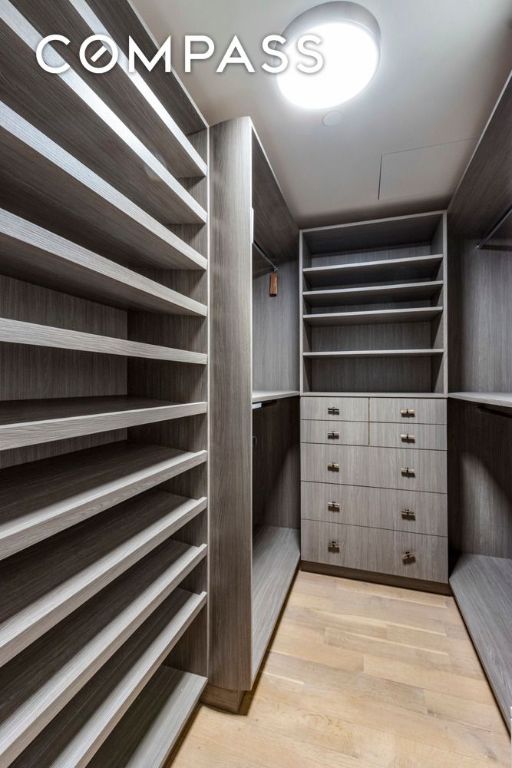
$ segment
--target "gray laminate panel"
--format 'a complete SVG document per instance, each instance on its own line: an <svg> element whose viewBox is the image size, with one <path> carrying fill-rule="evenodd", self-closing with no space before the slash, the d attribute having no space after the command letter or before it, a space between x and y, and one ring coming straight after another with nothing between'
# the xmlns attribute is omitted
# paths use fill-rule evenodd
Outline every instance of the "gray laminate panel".
<svg viewBox="0 0 512 768"><path fill-rule="evenodd" d="M206 260L203 256L69 153L20 116L5 103L0 103L0 149L10 160L1 168L0 204L15 214L23 216L30 212L30 218L38 225L49 228L63 236L100 253L114 253L121 262L165 268L206 269ZM62 209L66 210L66 217L62 216Z"/></svg>
<svg viewBox="0 0 512 768"><path fill-rule="evenodd" d="M301 479L307 481L345 485L358 485L372 487L440 493L447 493L447 462L446 453L439 451L365 447L361 446L317 445L302 444L301 449Z"/></svg>
<svg viewBox="0 0 512 768"><path fill-rule="evenodd" d="M510 618L512 610L512 560L472 554L464 554L459 559L450 578L450 585L473 642L496 698L506 724L510 731L510 712L512 704L512 647L510 643Z"/></svg>
<svg viewBox="0 0 512 768"><path fill-rule="evenodd" d="M15 759L44 728L176 588L185 577L205 556L206 547L193 547L168 541L164 546L150 555L68 618L17 656L0 670L2 697L0 701L0 756L6 764Z"/></svg>
<svg viewBox="0 0 512 768"><path fill-rule="evenodd" d="M190 470L206 461L206 451L186 452L162 446L133 444L121 442L3 470L0 475L0 559L5 558L36 543L160 484L179 474Z"/></svg>
<svg viewBox="0 0 512 768"><path fill-rule="evenodd" d="M150 492L118 506L91 521L87 521L27 551L0 564L0 578L7 594L0 607L0 665L4 664L50 629L187 524L206 508L206 499L188 499L160 491Z"/></svg>
<svg viewBox="0 0 512 768"><path fill-rule="evenodd" d="M437 364L436 359L441 356L397 357L343 358L322 358L309 360L311 367L311 388L313 392L331 392L336 390L340 393L367 392L421 392L426 393L433 390L433 370Z"/></svg>
<svg viewBox="0 0 512 768"><path fill-rule="evenodd" d="M371 303L406 301L422 299L430 299L440 292L443 285L442 281L423 281L425 282L401 283L386 285L336 289L327 289L312 291L303 291L304 301L311 306L330 306Z"/></svg>
<svg viewBox="0 0 512 768"><path fill-rule="evenodd" d="M131 724L130 737L140 736L143 728L151 733L151 717L158 708L164 691L171 697L170 685L172 676L175 723L183 725L190 714L190 703L188 694L192 694L191 684L198 681L196 676L159 666L198 616L206 601L205 594L194 594L178 588L85 686L30 745L12 765L16 768L65 768L89 765L92 757L93 764L104 766L114 741L119 760L131 742L125 730L127 722ZM117 723L125 738L119 744ZM132 711L138 714L137 723L131 720ZM144 768L155 765L150 761ZM162 689L162 679L167 682ZM139 711L143 702L144 712ZM172 729L167 737L172 738Z"/></svg>
<svg viewBox="0 0 512 768"><path fill-rule="evenodd" d="M359 422L345 421L337 423L334 426L332 421L321 421L307 420L303 419L301 422L301 442L332 445L340 444L349 445L369 445L369 433L368 422Z"/></svg>
<svg viewBox="0 0 512 768"><path fill-rule="evenodd" d="M253 550L253 587L252 596L253 618L253 646L252 675L255 680L269 642L285 602L299 563L300 555L299 531L295 529L263 526L255 530Z"/></svg>
<svg viewBox="0 0 512 768"><path fill-rule="evenodd" d="M440 536L448 536L447 494L417 492L347 485L339 486L307 482L302 482L302 518L322 522L339 523L374 528L379 528Z"/></svg>
<svg viewBox="0 0 512 768"><path fill-rule="evenodd" d="M512 408L512 394L495 392L456 392L454 393L449 393L449 398L460 400L467 402L475 403L479 405L501 408Z"/></svg>
<svg viewBox="0 0 512 768"><path fill-rule="evenodd" d="M350 421L357 422L368 421L369 411L369 403L368 398L362 397L342 397L335 395L327 397L318 397L312 396L305 399L301 397L301 418L306 419L336 421Z"/></svg>
<svg viewBox="0 0 512 768"><path fill-rule="evenodd" d="M447 421L447 400L420 398L403 398L370 398L370 421L397 423L410 425L419 424L432 424L445 425Z"/></svg>
<svg viewBox="0 0 512 768"><path fill-rule="evenodd" d="M448 538L356 526L303 520L302 531L302 560L393 575L444 583L448 582Z"/></svg>
<svg viewBox="0 0 512 768"><path fill-rule="evenodd" d="M443 257L442 255L431 255L429 256L417 256L393 259L381 259L374 261L366 261L336 265L308 267L303 270L303 275L311 287L323 287L346 286L351 284L374 283L385 281L394 281L422 280L435 278Z"/></svg>
<svg viewBox="0 0 512 768"><path fill-rule="evenodd" d="M434 319L443 313L443 307L413 307L405 309L387 309L364 311L334 312L311 314L306 314L302 317L306 326L319 327L376 324L411 322L423 322Z"/></svg>
<svg viewBox="0 0 512 768"><path fill-rule="evenodd" d="M370 437L369 444L372 446L398 448L421 449L447 451L447 427L442 425L412 424L414 425L376 422L370 424Z"/></svg>
<svg viewBox="0 0 512 768"><path fill-rule="evenodd" d="M385 358L406 357L430 357L438 355L443 355L444 349L381 349L379 350L348 350L338 351L320 351L304 353L304 358L318 358L322 359L329 358L377 358L381 357Z"/></svg>

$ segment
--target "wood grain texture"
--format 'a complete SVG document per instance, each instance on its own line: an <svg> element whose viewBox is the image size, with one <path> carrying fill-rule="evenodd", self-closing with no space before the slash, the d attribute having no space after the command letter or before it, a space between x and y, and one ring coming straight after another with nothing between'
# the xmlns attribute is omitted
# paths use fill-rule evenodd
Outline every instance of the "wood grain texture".
<svg viewBox="0 0 512 768"><path fill-rule="evenodd" d="M512 649L510 645L509 619L511 612L512 560L465 553L458 561L450 578L450 584L468 630L497 700L505 723L510 731L510 714L512 703Z"/></svg>
<svg viewBox="0 0 512 768"><path fill-rule="evenodd" d="M365 283L369 284L388 280L394 282L400 280L406 281L414 279L420 280L428 278L435 278L443 258L442 254L426 256L408 257L397 259L382 259L374 261L367 261L329 266L318 266L304 268L303 275L311 287L331 287Z"/></svg>
<svg viewBox="0 0 512 768"><path fill-rule="evenodd" d="M155 313L207 316L205 303L197 301L101 256L13 214L6 210L0 210L0 262L2 273L72 294L126 309L144 310Z"/></svg>
<svg viewBox="0 0 512 768"><path fill-rule="evenodd" d="M303 560L341 566L369 571L444 583L448 582L448 538L357 526L302 520L302 539L301 556Z"/></svg>
<svg viewBox="0 0 512 768"><path fill-rule="evenodd" d="M447 403L445 399L409 398L403 398L370 398L370 421L396 423L411 425L418 424L432 424L445 425L447 421ZM408 412L402 416L402 411Z"/></svg>
<svg viewBox="0 0 512 768"><path fill-rule="evenodd" d="M309 358L363 358L382 357L386 358L401 357L429 357L437 355L443 355L444 349L383 349L381 350L352 350L320 351L304 353L304 357Z"/></svg>
<svg viewBox="0 0 512 768"><path fill-rule="evenodd" d="M337 391L338 394L359 392L364 393L372 392L376 394L387 393L414 392L426 394L433 391L435 384L434 372L441 361L438 356L433 357L420 356L422 357L364 358L312 359L308 361L311 366L310 385L312 393Z"/></svg>
<svg viewBox="0 0 512 768"><path fill-rule="evenodd" d="M4 664L81 605L186 525L206 508L206 499L186 499L161 491L153 491L117 506L112 511L81 524L2 564L0 570L8 595L0 610L0 664Z"/></svg>
<svg viewBox="0 0 512 768"><path fill-rule="evenodd" d="M304 323L308 326L318 327L327 326L334 326L357 325L379 323L423 322L434 319L443 312L443 307L413 307L405 309L386 309L365 311L335 312L308 314L303 315Z"/></svg>
<svg viewBox="0 0 512 768"><path fill-rule="evenodd" d="M252 403L254 404L268 402L272 402L273 400L286 399L292 397L298 397L300 393L297 391L289 390L285 391L279 390L255 391L252 395Z"/></svg>
<svg viewBox="0 0 512 768"><path fill-rule="evenodd" d="M510 740L452 597L361 581L299 572L257 687L243 704L244 717L237 717L202 706L174 759L173 768L268 768L272 766L342 768L395 766L399 768L478 768L488 765L508 768L510 761Z"/></svg>
<svg viewBox="0 0 512 768"><path fill-rule="evenodd" d="M330 446L303 444L301 448L301 480L339 485L358 485L371 487L443 493L447 493L447 460L445 452L423 450L334 445Z"/></svg>
<svg viewBox="0 0 512 768"><path fill-rule="evenodd" d="M447 451L447 428L443 425L435 425L417 424L409 427L402 424L381 423L370 423L370 437L369 444L373 446L382 447L436 450Z"/></svg>
<svg viewBox="0 0 512 768"><path fill-rule="evenodd" d="M334 395L325 398L313 396L306 398L301 398L301 419L307 419L333 421L348 421L359 422L368 421L369 415L369 403L368 398L362 397L341 397Z"/></svg>
<svg viewBox="0 0 512 768"><path fill-rule="evenodd" d="M0 558L5 558L61 531L150 489L180 473L190 470L206 461L206 451L186 452L159 446L139 445L122 442L3 470L1 474L0 495Z"/></svg>
<svg viewBox="0 0 512 768"><path fill-rule="evenodd" d="M210 131L211 143L210 178L212 196L211 209L211 295L215 297L211 307L210 425L211 433L210 466L211 473L210 518L210 681L213 685L231 690L249 690L252 684L251 648L252 644L252 609L250 597L252 593L252 518L251 509L252 487L252 352L251 217L252 195L252 127L248 118L215 125ZM231 395L226 398L227 386Z"/></svg>
<svg viewBox="0 0 512 768"><path fill-rule="evenodd" d="M337 523L447 537L448 533L447 494L429 493L357 486L301 482L302 518L322 522Z"/></svg>
<svg viewBox="0 0 512 768"><path fill-rule="evenodd" d="M427 281L423 282L401 283L386 285L303 291L304 301L311 306L332 306L356 304L407 301L432 298L440 291L443 285L442 281Z"/></svg>
<svg viewBox="0 0 512 768"><path fill-rule="evenodd" d="M124 715L130 721L131 706L139 713L138 724L131 722L131 735L140 735L143 728L151 732L149 715L159 703L162 690L157 681L172 675L176 687L174 696L176 725L180 709L182 715L181 726L190 713L188 698L185 694L189 692L189 675L159 666L190 626L205 604L205 594L194 594L178 588L71 701L13 764L16 768L65 768L89 765L91 760L98 765L104 765L112 744L108 736L114 730L112 737L117 744L117 753L119 758L129 742L126 732L124 742L118 744L116 724L123 732L125 724ZM140 713L140 705L144 701L146 714ZM154 701L149 698L153 693Z"/></svg>
<svg viewBox="0 0 512 768"><path fill-rule="evenodd" d="M25 215L29 209L34 223L51 229L61 235L93 250L116 252L120 261L140 265L144 263L162 268L206 269L206 259L193 248L71 155L3 102L0 106L0 148L9 158L9 164L1 168L2 193L0 197L0 204L18 215ZM66 210L66 217L62 217L62 208Z"/></svg>
<svg viewBox="0 0 512 768"><path fill-rule="evenodd" d="M35 401L24 401L0 404L0 450L9 449L59 440L133 426L189 416L206 412L206 403L174 404L135 398L107 398L102 398Z"/></svg>
<svg viewBox="0 0 512 768"><path fill-rule="evenodd" d="M512 407L512 394L496 392L450 392L449 398L478 404L479 405L488 406L507 409Z"/></svg>
<svg viewBox="0 0 512 768"><path fill-rule="evenodd" d="M169 541L165 546L152 554L79 610L16 657L0 671L3 695L0 704L0 753L5 763L15 759L72 698L161 604L205 555L205 547L192 547Z"/></svg>
<svg viewBox="0 0 512 768"><path fill-rule="evenodd" d="M273 633L298 566L300 558L299 531L294 529L263 526L255 531L253 547L253 589L252 596L253 618L253 647L252 668L253 680L256 678L270 639Z"/></svg>
<svg viewBox="0 0 512 768"><path fill-rule="evenodd" d="M206 223L206 211L169 171L157 155L152 152L98 94L81 76L83 67L76 63L63 73L52 76L42 70L35 59L35 52L42 36L11 2L6 0L0 26L0 63L4 77L3 101L45 134L162 223ZM65 63L57 47L50 44L45 49L46 60L59 66ZM63 114L73 114L74 120L62 120L59 116Z"/></svg>
<svg viewBox="0 0 512 768"><path fill-rule="evenodd" d="M307 443L333 445L339 444L348 445L369 445L369 433L368 422L343 422L333 425L333 421L321 421L307 420L303 419L301 422L301 443Z"/></svg>

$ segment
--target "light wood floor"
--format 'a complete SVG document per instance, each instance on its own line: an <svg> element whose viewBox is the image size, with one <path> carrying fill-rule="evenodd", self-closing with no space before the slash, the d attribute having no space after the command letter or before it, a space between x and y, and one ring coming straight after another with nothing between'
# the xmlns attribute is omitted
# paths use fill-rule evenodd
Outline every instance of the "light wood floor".
<svg viewBox="0 0 512 768"><path fill-rule="evenodd" d="M300 572L298 576L257 687L245 700L246 716L236 716L201 707L172 764L172 768L456 768L474 768L511 765L509 737L452 598Z"/></svg>

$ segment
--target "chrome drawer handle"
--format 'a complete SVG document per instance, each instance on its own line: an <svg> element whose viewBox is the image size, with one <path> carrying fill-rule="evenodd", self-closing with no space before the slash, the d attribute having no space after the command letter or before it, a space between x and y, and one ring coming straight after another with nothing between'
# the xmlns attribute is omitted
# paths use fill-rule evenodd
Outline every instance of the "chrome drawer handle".
<svg viewBox="0 0 512 768"><path fill-rule="evenodd" d="M403 520L415 521L416 519L416 515L415 511L408 508L406 508L401 511L401 516Z"/></svg>
<svg viewBox="0 0 512 768"><path fill-rule="evenodd" d="M407 408L406 409L402 409L401 408L400 413L403 418L412 418L416 416L416 412L415 409L411 409Z"/></svg>
<svg viewBox="0 0 512 768"><path fill-rule="evenodd" d="M416 441L415 435L414 435L406 433L405 434L401 434L400 437L401 441L405 443L415 443Z"/></svg>
<svg viewBox="0 0 512 768"><path fill-rule="evenodd" d="M415 552L407 551L402 554L402 561L404 565L414 564L416 561L416 556Z"/></svg>
<svg viewBox="0 0 512 768"><path fill-rule="evenodd" d="M339 543L335 540L331 540L331 541L328 546L328 551L331 553L338 553L340 552L340 548Z"/></svg>
<svg viewBox="0 0 512 768"><path fill-rule="evenodd" d="M328 409L328 414L331 415L340 415L340 411L339 408L331 406L329 406Z"/></svg>
<svg viewBox="0 0 512 768"><path fill-rule="evenodd" d="M336 463L329 463L327 467L329 472L339 472L340 470L340 465Z"/></svg>
<svg viewBox="0 0 512 768"><path fill-rule="evenodd" d="M341 433L332 431L333 432L329 432L327 436L329 440L339 440L340 438L340 434Z"/></svg>
<svg viewBox="0 0 512 768"><path fill-rule="evenodd" d="M415 469L407 467L402 467L401 470L401 476L411 478L416 476L416 472Z"/></svg>
<svg viewBox="0 0 512 768"><path fill-rule="evenodd" d="M332 501L331 500L328 504L328 511L338 513L341 511L341 506L339 503Z"/></svg>

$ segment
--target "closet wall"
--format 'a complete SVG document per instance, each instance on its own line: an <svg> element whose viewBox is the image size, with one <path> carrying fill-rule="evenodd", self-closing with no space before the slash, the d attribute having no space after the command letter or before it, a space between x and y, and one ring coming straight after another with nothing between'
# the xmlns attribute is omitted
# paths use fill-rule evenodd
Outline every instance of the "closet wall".
<svg viewBox="0 0 512 768"><path fill-rule="evenodd" d="M512 704L512 647L510 643L509 618L512 611L512 462L510 450L512 438L512 356L510 338L512 323L512 219L506 216L512 205L512 84L510 80L505 88L449 209L450 319L450 345L451 355L449 417L450 537L453 567L450 583L501 708L506 723L510 728L510 708Z"/></svg>
<svg viewBox="0 0 512 768"><path fill-rule="evenodd" d="M208 138L206 124L176 80L158 68L143 78L127 75L126 48L130 34L151 58L157 48L127 2L4 0L0 12L0 68L3 74L0 118L0 568L3 597L0 612L0 764L17 767L163 765L205 686L208 672L207 619L208 271ZM120 63L106 75L91 75L77 62L78 45L92 33L110 34L121 46ZM42 36L65 30L73 43L45 51L54 64L70 63L71 69L59 76L46 73L37 65L34 50Z"/></svg>

